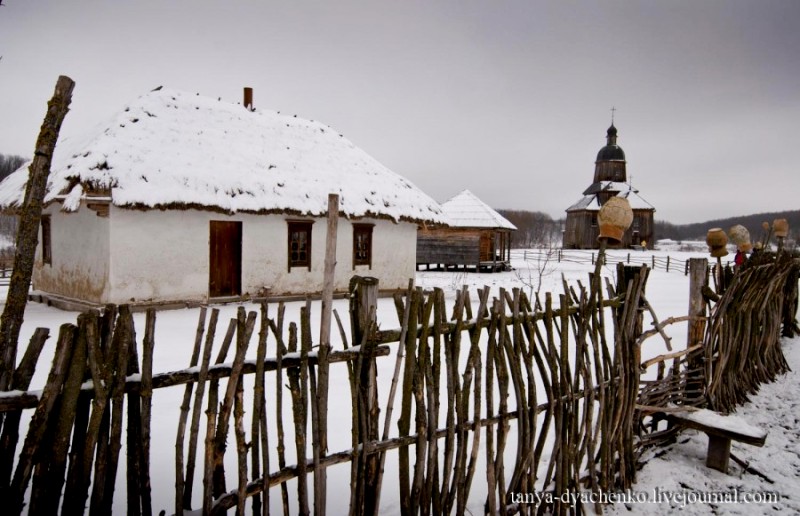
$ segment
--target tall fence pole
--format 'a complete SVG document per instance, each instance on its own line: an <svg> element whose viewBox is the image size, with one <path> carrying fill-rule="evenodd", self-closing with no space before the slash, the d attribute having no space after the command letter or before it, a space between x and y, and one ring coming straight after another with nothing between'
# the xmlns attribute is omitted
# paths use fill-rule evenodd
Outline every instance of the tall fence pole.
<svg viewBox="0 0 800 516"><path fill-rule="evenodd" d="M705 329L705 303L702 292L707 280L707 272L708 262L706 258L690 258L688 267L690 279L689 290L689 316L693 318L688 323L687 349L703 343ZM700 396L703 385L703 375L700 369L703 365L704 350L700 349L689 354L687 358L687 363L690 373L686 386L686 391L687 398L696 398Z"/></svg>
<svg viewBox="0 0 800 516"><path fill-rule="evenodd" d="M314 512L316 516L324 516L326 512L327 487L325 466L320 463L320 458L327 453L327 421L329 368L328 359L328 354L330 350L330 337L336 258L339 203L339 198L337 194L329 194L328 205L326 251L324 266L324 277L318 358L318 382L316 402L317 423L314 427L314 437L315 443L313 447L315 467L314 474Z"/></svg>
<svg viewBox="0 0 800 516"><path fill-rule="evenodd" d="M29 168L29 175L18 229L13 271L9 286L5 308L0 319L0 391L7 391L16 362L17 345L32 276L35 251L38 244L38 234L44 197L52 158L62 123L68 111L75 83L68 76L59 76L53 96L48 104L48 109L37 140L33 160Z"/></svg>

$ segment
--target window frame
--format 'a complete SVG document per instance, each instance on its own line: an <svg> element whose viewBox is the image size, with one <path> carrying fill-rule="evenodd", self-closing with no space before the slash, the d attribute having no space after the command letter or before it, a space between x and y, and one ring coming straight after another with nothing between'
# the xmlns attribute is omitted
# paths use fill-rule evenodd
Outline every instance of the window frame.
<svg viewBox="0 0 800 516"><path fill-rule="evenodd" d="M42 214L40 223L42 234L42 263L48 265L52 265L52 219L50 214Z"/></svg>
<svg viewBox="0 0 800 516"><path fill-rule="evenodd" d="M367 266L371 271L372 267L373 243L373 236L374 224L370 223L352 223L353 231L352 260L354 271L357 266ZM359 251L358 247L359 241L359 235L367 235L368 247L366 250L366 257L359 257Z"/></svg>
<svg viewBox="0 0 800 516"><path fill-rule="evenodd" d="M309 272L311 271L312 251L312 226L315 221L305 220L287 220L287 269L289 273L294 268L306 268ZM305 252L306 256L306 260L292 260L292 238L294 233L306 233L306 238L307 242Z"/></svg>

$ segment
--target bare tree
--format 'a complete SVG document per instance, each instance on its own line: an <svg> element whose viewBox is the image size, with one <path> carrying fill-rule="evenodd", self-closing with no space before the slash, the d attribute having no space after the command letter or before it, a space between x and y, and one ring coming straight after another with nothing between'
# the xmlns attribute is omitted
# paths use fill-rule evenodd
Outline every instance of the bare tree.
<svg viewBox="0 0 800 516"><path fill-rule="evenodd" d="M0 261L5 263L9 250L13 248L13 243L15 240L18 223L16 215L0 214ZM20 156L12 155L5 155L0 152L0 181L12 173L22 167L25 163L26 159ZM9 248L1 245L4 240L12 244Z"/></svg>
<svg viewBox="0 0 800 516"><path fill-rule="evenodd" d="M516 269L515 274L518 280L529 289L529 299L535 299L536 306L537 310L542 308L539 298L539 294L542 287L543 279L555 272L559 249L556 244L556 239L551 233L550 237L545 240L543 245L535 249L530 249L525 252L525 267L522 269Z"/></svg>

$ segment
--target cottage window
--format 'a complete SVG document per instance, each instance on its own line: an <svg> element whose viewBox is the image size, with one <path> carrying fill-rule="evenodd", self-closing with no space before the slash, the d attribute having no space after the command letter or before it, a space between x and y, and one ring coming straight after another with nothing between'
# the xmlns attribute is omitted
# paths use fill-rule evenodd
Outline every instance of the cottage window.
<svg viewBox="0 0 800 516"><path fill-rule="evenodd" d="M311 244L312 226L313 222L307 221L288 221L288 268L290 272L293 267L307 267L310 272L311 269Z"/></svg>
<svg viewBox="0 0 800 516"><path fill-rule="evenodd" d="M591 217L591 227L597 227L598 222L597 219L597 214L595 213L593 213Z"/></svg>
<svg viewBox="0 0 800 516"><path fill-rule="evenodd" d="M353 224L353 267L360 265L367 265L371 270L372 244L372 240L373 224Z"/></svg>
<svg viewBox="0 0 800 516"><path fill-rule="evenodd" d="M42 257L43 263L52 265L52 256L51 233L51 215L42 215L41 221L42 239Z"/></svg>

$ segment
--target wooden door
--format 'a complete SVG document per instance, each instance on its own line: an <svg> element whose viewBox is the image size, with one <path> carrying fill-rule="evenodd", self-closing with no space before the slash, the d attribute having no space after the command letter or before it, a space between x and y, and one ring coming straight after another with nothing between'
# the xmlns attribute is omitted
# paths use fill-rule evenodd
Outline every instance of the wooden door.
<svg viewBox="0 0 800 516"><path fill-rule="evenodd" d="M210 221L209 297L236 296L241 294L241 275L242 223L235 221Z"/></svg>

